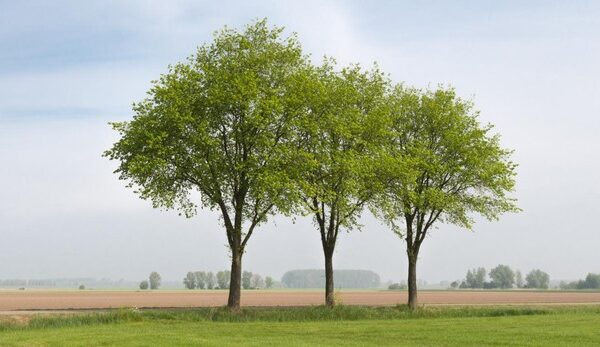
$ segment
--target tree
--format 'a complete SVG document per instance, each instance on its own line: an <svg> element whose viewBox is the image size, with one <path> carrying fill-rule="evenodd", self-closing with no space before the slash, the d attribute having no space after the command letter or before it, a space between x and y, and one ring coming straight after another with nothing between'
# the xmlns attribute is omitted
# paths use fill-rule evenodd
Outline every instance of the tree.
<svg viewBox="0 0 600 347"><path fill-rule="evenodd" d="M515 273L515 283L518 289L519 288L523 288L524 284L524 283L521 271L519 270L518 269Z"/></svg>
<svg viewBox="0 0 600 347"><path fill-rule="evenodd" d="M375 172L371 169L377 159L375 154L377 130L382 127L380 120L383 97L388 81L377 69L365 73L357 65L345 68L338 72L334 69L333 62L327 61L320 67L309 70L304 80L306 84L297 92L307 101L306 110L298 122L296 138L299 157L296 163L298 204L299 213L312 215L319 234L324 255L325 269L325 299L327 307L334 307L334 296L333 256L340 230L349 231L359 226L358 219L364 206L373 195L377 182L373 176Z"/></svg>
<svg viewBox="0 0 600 347"><path fill-rule="evenodd" d="M450 285L452 289L454 289L458 288L459 284L459 281L453 281Z"/></svg>
<svg viewBox="0 0 600 347"><path fill-rule="evenodd" d="M226 289L230 288L230 272L226 270L227 271L221 271L217 272L216 276L217 284L219 289Z"/></svg>
<svg viewBox="0 0 600 347"><path fill-rule="evenodd" d="M214 273L212 272L207 272L206 277L206 288L209 289L213 289L215 286L215 282L216 282Z"/></svg>
<svg viewBox="0 0 600 347"><path fill-rule="evenodd" d="M196 284L196 288L201 289L205 289L206 285L206 280L207 276L206 272L200 271L196 271L198 272L194 272L195 280Z"/></svg>
<svg viewBox="0 0 600 347"><path fill-rule="evenodd" d="M549 275L545 272L538 269L537 270L533 270L527 274L526 279L526 284L527 288L532 288L547 289L549 286Z"/></svg>
<svg viewBox="0 0 600 347"><path fill-rule="evenodd" d="M265 287L268 289L272 288L274 284L274 281L272 277L268 276L266 276L265 281Z"/></svg>
<svg viewBox="0 0 600 347"><path fill-rule="evenodd" d="M498 265L498 266L490 270L489 275L495 287L506 289L512 287L515 281L514 278L514 273L510 267L506 265Z"/></svg>
<svg viewBox="0 0 600 347"><path fill-rule="evenodd" d="M282 37L283 28L269 28L265 19L248 26L241 32L226 28L216 34L212 43L203 46L185 62L174 65L154 83L145 100L134 105L135 116L132 121L112 124L122 137L104 155L120 162L116 172L144 199L150 199L155 207L177 209L187 217L194 216L198 207L220 211L231 257L230 285L228 304L229 309L239 309L242 266L242 258L248 242L256 227L267 220L276 207L283 212L288 204L290 180L286 173L290 157L286 139L290 130L289 118L296 114L298 97L289 91L296 74L306 63L296 36Z"/></svg>
<svg viewBox="0 0 600 347"><path fill-rule="evenodd" d="M157 289L158 289L161 284L161 277L157 272L153 272L149 275L149 279L150 289L154 290Z"/></svg>
<svg viewBox="0 0 600 347"><path fill-rule="evenodd" d="M189 289L193 289L196 288L196 277L194 273L192 272L188 272L186 276L183 280L183 281L185 288Z"/></svg>
<svg viewBox="0 0 600 347"><path fill-rule="evenodd" d="M473 288L474 289L479 288L483 288L486 276L486 272L485 268L481 267L477 268L472 270L468 270L466 277L466 283L469 288Z"/></svg>
<svg viewBox="0 0 600 347"><path fill-rule="evenodd" d="M245 270L242 274L242 287L243 289L247 289L251 288L251 286L252 272L246 271Z"/></svg>
<svg viewBox="0 0 600 347"><path fill-rule="evenodd" d="M140 282L139 287L141 290L145 290L149 288L149 284L147 280L144 280Z"/></svg>
<svg viewBox="0 0 600 347"><path fill-rule="evenodd" d="M440 88L432 91L424 91L397 86L389 98L390 118L390 131L386 158L381 160L381 172L377 176L383 181L385 188L374 206L374 212L390 225L391 229L405 241L408 261L408 304L411 309L417 308L417 260L423 241L437 223L453 224L471 230L473 223L472 214L479 214L490 220L496 220L502 213L519 211L514 200L506 195L514 189L516 165L510 161L511 151L501 148L498 135L491 134L492 125L482 126L478 120L478 113L473 110L472 104L457 97L453 89Z"/></svg>
<svg viewBox="0 0 600 347"><path fill-rule="evenodd" d="M251 282L251 288L258 289L263 288L265 285L265 283L261 275L260 275L256 273L252 275Z"/></svg>
<svg viewBox="0 0 600 347"><path fill-rule="evenodd" d="M598 274L588 273L584 281L580 281L578 285L578 289L600 289L600 274Z"/></svg>
<svg viewBox="0 0 600 347"><path fill-rule="evenodd" d="M474 276L473 272L469 269L467 272L465 279L466 284L468 288L475 288L474 285Z"/></svg>

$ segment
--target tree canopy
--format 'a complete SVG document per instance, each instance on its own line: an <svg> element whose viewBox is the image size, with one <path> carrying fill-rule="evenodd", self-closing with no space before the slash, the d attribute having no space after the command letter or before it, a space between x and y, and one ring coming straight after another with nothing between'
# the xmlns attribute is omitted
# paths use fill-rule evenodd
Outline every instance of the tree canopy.
<svg viewBox="0 0 600 347"><path fill-rule="evenodd" d="M391 124L387 140L387 154L379 176L383 181L385 188L373 205L374 212L390 225L393 231L406 241L409 266L409 303L412 308L416 308L416 264L420 248L428 233L436 223L448 223L471 229L473 222L473 214L479 214L491 220L497 219L501 213L518 211L515 200L508 195L514 189L516 166L510 159L511 151L501 147L499 136L492 133L492 125L481 125L478 120L478 112L474 111L472 103L459 98L453 89L445 88L424 91L398 85L389 97Z"/></svg>
<svg viewBox="0 0 600 347"><path fill-rule="evenodd" d="M377 68L365 72L358 65L346 67L337 72L333 61L326 59L322 66L306 70L305 80L298 94L304 93L305 110L299 115L294 139L298 149L298 159L296 166L297 209L303 214L312 215L320 236L325 259L326 304L333 307L333 270L332 259L340 229L350 231L358 225L358 218L365 205L373 196L377 186L373 167L377 164L380 140L385 123L385 94L389 81Z"/></svg>
<svg viewBox="0 0 600 347"><path fill-rule="evenodd" d="M275 207L285 210L289 204L290 181L286 169L294 158L286 141L292 123L288 120L299 112L297 94L291 92L297 73L305 67L305 58L295 36L282 37L282 28L270 28L264 19L248 26L241 32L226 28L217 33L212 43L202 46L185 62L174 65L154 83L146 99L134 105L135 116L132 121L112 124L122 137L104 155L120 162L116 172L134 188L141 198L151 200L155 207L177 209L187 216L192 216L198 207L218 210L221 215L232 257L230 307L239 308L239 288L242 254L256 226L264 222Z"/></svg>

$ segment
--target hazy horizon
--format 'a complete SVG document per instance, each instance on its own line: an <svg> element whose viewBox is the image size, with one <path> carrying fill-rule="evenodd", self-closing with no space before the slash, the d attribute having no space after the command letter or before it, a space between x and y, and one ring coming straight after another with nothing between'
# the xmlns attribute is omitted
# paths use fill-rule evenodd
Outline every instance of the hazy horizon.
<svg viewBox="0 0 600 347"><path fill-rule="evenodd" d="M0 2L0 227L0 279L86 277L137 280L156 270L168 281L181 280L188 270L222 270L230 267L224 231L215 212L201 211L191 220L178 216L176 212L153 209L150 202L141 200L112 173L116 165L100 155L118 138L106 123L131 119L131 103L142 99L153 81L171 65L194 53L196 47L212 40L212 33L226 25L239 28L257 18L267 17L270 24L286 26L286 33L297 32L306 53L317 63L323 55L333 56L342 64L358 62L368 67L374 60L394 81L422 87L450 84L459 95L473 100L483 123L490 122L502 137L502 145L515 150L513 160L519 164L515 196L524 212L505 215L493 223L478 218L472 232L441 224L424 243L419 260L418 277L431 283L464 278L467 269L506 264L525 273L538 268L548 272L552 280L576 280L591 272L600 273L600 232L592 216L600 210L600 194L598 150L600 146L600 3L591 1L557 2L540 1L514 2L393 2L364 3L351 1L310 2L230 2L216 3L185 1L167 2L71 1L35 2ZM310 218L288 218L277 216L258 229L249 242L242 268L279 279L287 270L324 268L320 238ZM364 269L376 271L383 280L405 281L407 264L404 243L367 212L362 218L363 230L340 235L334 258L334 269Z"/></svg>

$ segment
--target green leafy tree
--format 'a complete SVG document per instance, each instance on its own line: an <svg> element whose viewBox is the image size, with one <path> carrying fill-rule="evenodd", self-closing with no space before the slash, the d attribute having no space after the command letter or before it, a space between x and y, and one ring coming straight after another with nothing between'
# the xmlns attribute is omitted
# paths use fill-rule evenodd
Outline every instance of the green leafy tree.
<svg viewBox="0 0 600 347"><path fill-rule="evenodd" d="M424 91L397 86L391 94L388 102L391 120L387 157L382 162L380 176L386 188L374 206L374 212L390 225L391 229L405 241L408 261L408 304L411 309L417 308L417 259L423 242L437 223L452 224L471 229L473 222L472 214L479 214L490 220L496 220L502 213L518 211L515 200L506 195L514 189L516 170L516 165L510 161L511 151L501 148L498 135L491 134L492 126L480 124L471 103L458 98L453 89L440 88L432 91Z"/></svg>
<svg viewBox="0 0 600 347"><path fill-rule="evenodd" d="M288 119L297 113L298 97L290 91L297 72L303 68L305 60L296 37L283 37L281 28L270 28L264 19L248 26L241 32L226 28L216 34L212 43L202 46L185 62L174 65L153 84L146 99L134 105L135 116L132 121L112 124L122 137L104 155L120 162L116 171L142 198L151 200L154 206L178 210L188 217L193 216L199 206L220 212L231 255L231 273L228 307L238 309L240 305L240 291L243 255L249 240L258 225L265 222L276 206L283 211L288 203L290 181L286 173L290 163L290 152L286 142L290 128Z"/></svg>
<svg viewBox="0 0 600 347"><path fill-rule="evenodd" d="M498 266L490 270L489 275L493 283L494 287L506 289L511 288L515 282L514 273L510 267L506 265L498 265Z"/></svg>
<svg viewBox="0 0 600 347"><path fill-rule="evenodd" d="M255 273L252 275L251 282L251 288L257 289L264 288L265 286L265 282L261 275L257 273Z"/></svg>
<svg viewBox="0 0 600 347"><path fill-rule="evenodd" d="M600 274L598 274L588 273L584 281L579 281L578 285L577 286L578 289L600 289Z"/></svg>
<svg viewBox="0 0 600 347"><path fill-rule="evenodd" d="M532 271L528 273L525 279L527 288L547 289L549 286L550 276L545 272L538 269Z"/></svg>
<svg viewBox="0 0 600 347"><path fill-rule="evenodd" d="M150 289L154 290L159 288L161 284L161 277L157 272L153 272L149 275L149 279Z"/></svg>
<svg viewBox="0 0 600 347"><path fill-rule="evenodd" d="M185 288L190 289L195 289L196 287L196 277L194 273L192 272L188 272L186 276L183 280L183 281Z"/></svg>
<svg viewBox="0 0 600 347"><path fill-rule="evenodd" d="M220 271L216 273L216 278L217 284L219 289L229 289L230 287L230 272L228 271Z"/></svg>
<svg viewBox="0 0 600 347"><path fill-rule="evenodd" d="M274 283L274 281L272 277L268 276L266 276L265 281L265 288L269 289L273 287Z"/></svg>
<svg viewBox="0 0 600 347"><path fill-rule="evenodd" d="M334 294L333 256L340 230L349 231L359 226L358 219L363 208L372 196L377 186L374 177L375 173L372 168L376 162L377 136L383 128L382 117L383 97L389 82L377 69L365 72L359 66L352 66L336 72L333 61L325 61L321 67L312 69L306 73L305 84L298 94L303 96L306 102L306 110L298 121L296 140L299 157L296 163L299 209L301 214L312 215L320 236L325 262L325 304L330 307L335 305Z"/></svg>
<svg viewBox="0 0 600 347"><path fill-rule="evenodd" d="M479 288L483 288L486 276L486 272L485 268L481 267L478 268L471 271L472 270L468 270L466 277L466 282L468 287L474 289Z"/></svg>
<svg viewBox="0 0 600 347"><path fill-rule="evenodd" d="M209 289L213 289L215 286L216 281L215 274L212 272L207 272L206 277L206 288ZM227 283L227 280L226 281Z"/></svg>
<svg viewBox="0 0 600 347"><path fill-rule="evenodd" d="M252 272L246 271L245 270L242 274L242 288L245 289L250 289L251 287Z"/></svg>
<svg viewBox="0 0 600 347"><path fill-rule="evenodd" d="M515 271L515 283L518 289L519 288L523 288L524 286L524 282L522 274L520 270L516 270L518 271Z"/></svg>
<svg viewBox="0 0 600 347"><path fill-rule="evenodd" d="M196 271L198 272L194 272L194 273L196 288L201 289L205 289L206 285L206 279L207 275L206 272L200 271Z"/></svg>
<svg viewBox="0 0 600 347"><path fill-rule="evenodd" d="M147 280L144 280L140 282L139 287L141 290L145 290L149 288L149 284Z"/></svg>

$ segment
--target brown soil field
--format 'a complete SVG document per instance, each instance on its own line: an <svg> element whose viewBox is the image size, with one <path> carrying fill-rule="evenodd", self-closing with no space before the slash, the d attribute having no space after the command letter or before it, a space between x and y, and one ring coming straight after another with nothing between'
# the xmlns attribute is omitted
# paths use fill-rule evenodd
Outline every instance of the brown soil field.
<svg viewBox="0 0 600 347"><path fill-rule="evenodd" d="M0 290L0 311L7 313L11 311L67 310L76 309L101 309L125 307L150 308L174 308L224 306L227 301L227 291L87 291L29 290L25 291L11 290ZM425 305L471 305L576 304L600 304L600 292L506 291L419 291L419 303ZM260 291L242 291L242 306L294 306L321 305L324 301L324 294L320 291L264 290ZM340 298L343 304L352 305L387 306L407 302L407 292L377 291L348 291L340 291Z"/></svg>

